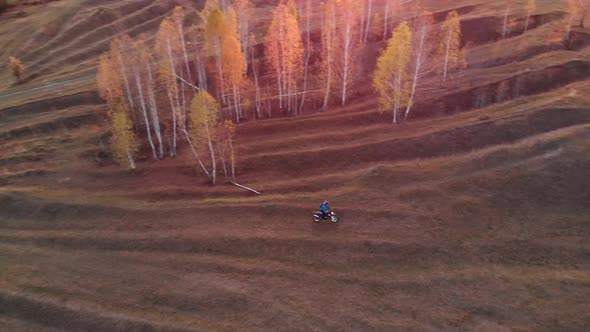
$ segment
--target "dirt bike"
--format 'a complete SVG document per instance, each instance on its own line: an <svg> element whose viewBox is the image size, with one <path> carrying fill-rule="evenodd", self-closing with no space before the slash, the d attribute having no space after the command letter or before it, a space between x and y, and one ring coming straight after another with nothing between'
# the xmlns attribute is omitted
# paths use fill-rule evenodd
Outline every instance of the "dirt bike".
<svg viewBox="0 0 590 332"><path fill-rule="evenodd" d="M329 213L325 215L320 211L314 211L313 214L313 221L316 222L316 223L321 221L322 220L329 220L333 223L337 223L338 222L338 218L335 213L330 211Z"/></svg>

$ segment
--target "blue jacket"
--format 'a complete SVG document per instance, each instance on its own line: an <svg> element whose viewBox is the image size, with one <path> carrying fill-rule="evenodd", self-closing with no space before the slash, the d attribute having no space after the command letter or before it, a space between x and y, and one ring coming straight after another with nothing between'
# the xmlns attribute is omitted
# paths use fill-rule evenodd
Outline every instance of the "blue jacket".
<svg viewBox="0 0 590 332"><path fill-rule="evenodd" d="M321 207L320 205L320 210L325 213L328 213L329 212L329 208L328 204L324 203L322 203Z"/></svg>

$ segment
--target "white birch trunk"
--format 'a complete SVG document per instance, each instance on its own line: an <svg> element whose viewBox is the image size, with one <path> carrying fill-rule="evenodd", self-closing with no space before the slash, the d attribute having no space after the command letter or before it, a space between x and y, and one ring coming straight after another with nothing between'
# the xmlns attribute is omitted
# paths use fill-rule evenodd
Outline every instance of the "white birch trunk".
<svg viewBox="0 0 590 332"><path fill-rule="evenodd" d="M255 95L256 111L258 119L262 118L261 111L261 106L260 87L258 77L257 67L256 66L254 54L254 49L255 48L251 47L251 62L255 85Z"/></svg>
<svg viewBox="0 0 590 332"><path fill-rule="evenodd" d="M216 161L215 154L211 137L211 133L210 132L209 127L206 123L205 128L206 132L208 141L208 145L211 157L212 169L210 176L211 184L214 185L216 184Z"/></svg>
<svg viewBox="0 0 590 332"><path fill-rule="evenodd" d="M270 88L267 80L266 89L266 93L267 109L268 117L271 118L272 118L272 106L270 100Z"/></svg>
<svg viewBox="0 0 590 332"><path fill-rule="evenodd" d="M176 71L172 53L171 43L169 39L167 41L168 56L173 78L174 83L170 82L174 88L175 97L177 108L179 104L178 91L176 84ZM177 142L177 128L176 109L174 108L172 109L173 127L173 135L171 153L172 157L176 156Z"/></svg>
<svg viewBox="0 0 590 332"><path fill-rule="evenodd" d="M130 168L133 170L135 170L136 169L136 165L133 157L129 149L127 149L127 156L130 164Z"/></svg>
<svg viewBox="0 0 590 332"><path fill-rule="evenodd" d="M189 81L192 83L192 76L191 74L189 61L185 40L184 31L183 27L182 22L179 22L178 27L178 31L180 36L182 49L183 53L187 76Z"/></svg>
<svg viewBox="0 0 590 332"><path fill-rule="evenodd" d="M138 72L136 68L135 72L137 89L138 89L139 97L140 102L145 123L147 133L148 141L152 150L154 159L158 159L155 146L152 139L150 122L148 116L143 93L143 89L139 72Z"/></svg>
<svg viewBox="0 0 590 332"><path fill-rule="evenodd" d="M345 33L344 40L345 38L344 45L344 55L343 53L344 61L343 71L342 94L342 106L345 106L347 98L347 91L349 68L350 56L352 41L352 37L351 35L352 31L351 21L346 23Z"/></svg>
<svg viewBox="0 0 590 332"><path fill-rule="evenodd" d="M307 31L306 40L306 51L304 67L304 74L303 91L300 108L300 113L303 113L304 105L305 105L306 97L308 74L309 62L311 55L311 25L310 21L311 11L308 7L312 5L309 0L306 3L306 33Z"/></svg>
<svg viewBox="0 0 590 332"><path fill-rule="evenodd" d="M366 22L366 26L364 30L363 43L364 44L366 44L371 27L372 13L372 6L373 0L368 0L367 13Z"/></svg>
<svg viewBox="0 0 590 332"><path fill-rule="evenodd" d="M195 41L195 54L197 71L198 77L198 81L199 81L198 85L200 89L207 90L207 80L206 71L203 62L202 57L200 53L198 44Z"/></svg>
<svg viewBox="0 0 590 332"><path fill-rule="evenodd" d="M163 142L162 138L159 118L158 113L157 105L155 97L154 88L153 89L154 83L151 68L151 64L147 62L148 76L148 93L149 97L153 128L157 138L159 146L159 157L161 160L164 156Z"/></svg>
<svg viewBox="0 0 590 332"><path fill-rule="evenodd" d="M226 178L229 177L226 160L226 149L225 145L221 145L223 146L218 146L218 154L220 157L222 165L222 169Z"/></svg>
<svg viewBox="0 0 590 332"><path fill-rule="evenodd" d="M169 100L170 104L170 108L172 112L173 116L173 122L176 123L176 116L175 118L176 111L176 107L174 103L174 98L172 94L171 88L169 86L167 93ZM175 148L174 143L170 142L168 142L170 145L170 156L171 158L175 157Z"/></svg>
<svg viewBox="0 0 590 332"><path fill-rule="evenodd" d="M426 26L423 26L421 30L420 40L419 45L418 52L416 58L415 70L413 80L410 97L408 103L405 113L404 118L406 121L407 119L412 107L415 95L422 63L422 57L423 49L426 33Z"/></svg>
<svg viewBox="0 0 590 332"><path fill-rule="evenodd" d="M216 61L217 69L219 77L219 81L220 87L218 87L220 91L217 93L221 93L221 99L224 104L227 104L227 100L225 88L225 82L223 72L223 68L221 60L222 58L222 53L221 42L218 37L215 44L216 50Z"/></svg>
<svg viewBox="0 0 590 332"><path fill-rule="evenodd" d="M125 65L122 58L121 54L119 53L118 55L119 61L121 65L121 74L122 74L125 85L126 90L126 94L128 101L130 109L129 109L132 114L133 114L134 106L133 98L132 98L129 80L125 69Z"/></svg>
<svg viewBox="0 0 590 332"><path fill-rule="evenodd" d="M230 154L231 170L231 176L232 180L235 180L235 155L233 145L233 141L231 137L229 139Z"/></svg>
<svg viewBox="0 0 590 332"><path fill-rule="evenodd" d="M281 61L281 73L280 77L282 86L282 93L280 93L280 105L282 110L284 106L284 102L283 95L287 90L287 83L285 78L286 74L286 70L285 57L286 53L285 42L286 44L285 37L286 37L285 24L283 16L281 14L280 37Z"/></svg>
<svg viewBox="0 0 590 332"><path fill-rule="evenodd" d="M401 76L399 72L396 78L395 77L394 90L394 100L393 119L393 123L396 124L398 123L397 119L397 115L399 108L400 104L401 86ZM400 71L401 73L401 68Z"/></svg>
<svg viewBox="0 0 590 332"><path fill-rule="evenodd" d="M180 130L184 133L186 141L189 145L189 146L199 165L204 172L208 178L212 178L209 172L206 168L192 142L191 138L186 129L187 128L183 128Z"/></svg>
<svg viewBox="0 0 590 332"><path fill-rule="evenodd" d="M451 43L452 39L452 35L453 31L451 29L449 32L449 36L448 36L446 49L444 63L443 79L445 80L447 79L448 69L449 60Z"/></svg>

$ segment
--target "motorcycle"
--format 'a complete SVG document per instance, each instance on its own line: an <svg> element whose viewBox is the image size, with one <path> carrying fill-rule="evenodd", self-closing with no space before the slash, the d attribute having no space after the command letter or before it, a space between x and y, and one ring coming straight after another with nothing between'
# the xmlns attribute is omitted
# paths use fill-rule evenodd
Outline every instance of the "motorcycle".
<svg viewBox="0 0 590 332"><path fill-rule="evenodd" d="M338 222L338 218L335 213L330 211L327 215L325 215L320 211L314 211L313 214L313 221L317 223L321 221L322 220L329 220L333 223L337 223Z"/></svg>

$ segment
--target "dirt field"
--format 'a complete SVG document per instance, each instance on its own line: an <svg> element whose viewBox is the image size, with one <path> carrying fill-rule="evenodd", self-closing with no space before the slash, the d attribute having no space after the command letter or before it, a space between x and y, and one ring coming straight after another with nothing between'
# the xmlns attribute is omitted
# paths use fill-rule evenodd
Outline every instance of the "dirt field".
<svg viewBox="0 0 590 332"><path fill-rule="evenodd" d="M29 68L23 84L16 86L3 66L0 72L0 331L586 331L590 330L590 35L590 30L574 29L572 44L566 48L560 38L566 15L562 4L540 0L531 29L499 41L503 7L495 1L431 1L428 8L440 18L451 8L460 8L469 49L469 68L448 87L417 100L410 122L392 127L390 114L380 113L368 80L357 85L350 106L298 117L246 122L238 126L238 181L263 192L259 197L231 185L207 186L186 146L181 145L178 158L152 162L144 151L136 172L128 172L100 155L99 141L106 136L99 114L106 111L94 84L97 55L106 50L113 35L153 33L176 2L153 0L64 0L26 7L26 17L10 11L0 14L0 64L13 54L22 58ZM342 222L313 224L310 213L327 197ZM255 1L260 14L268 13L270 1ZM500 85L508 92L500 101L496 97ZM197 10L201 2L178 1ZM15 30L25 39L12 38Z"/></svg>

